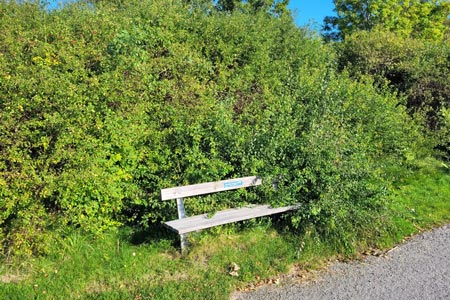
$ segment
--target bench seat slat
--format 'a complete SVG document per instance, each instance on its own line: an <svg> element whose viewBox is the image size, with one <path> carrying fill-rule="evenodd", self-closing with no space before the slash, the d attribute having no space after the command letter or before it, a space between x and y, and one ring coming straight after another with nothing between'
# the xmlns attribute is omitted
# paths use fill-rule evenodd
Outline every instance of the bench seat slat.
<svg viewBox="0 0 450 300"><path fill-rule="evenodd" d="M209 219L208 214L199 215L181 219L165 222L165 226L173 230L179 234L184 234L189 232L196 231L216 226L240 221L284 212L291 210L297 209L299 205L295 205L283 207L272 208L268 205L257 205L257 206L237 208L220 211L216 213L211 217Z"/></svg>

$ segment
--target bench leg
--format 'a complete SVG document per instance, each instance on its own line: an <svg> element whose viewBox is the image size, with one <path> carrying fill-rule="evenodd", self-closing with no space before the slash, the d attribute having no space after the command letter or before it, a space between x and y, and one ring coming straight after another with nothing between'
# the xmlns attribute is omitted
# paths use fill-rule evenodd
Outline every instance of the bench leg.
<svg viewBox="0 0 450 300"><path fill-rule="evenodd" d="M177 207L178 215L179 219L182 219L186 217L186 215L184 205L183 198L177 198ZM181 248L182 253L185 252L188 246L187 235L185 234L180 234L180 238Z"/></svg>
<svg viewBox="0 0 450 300"><path fill-rule="evenodd" d="M180 235L181 251L182 253L186 252L186 251L188 247L187 235L186 234L182 234Z"/></svg>

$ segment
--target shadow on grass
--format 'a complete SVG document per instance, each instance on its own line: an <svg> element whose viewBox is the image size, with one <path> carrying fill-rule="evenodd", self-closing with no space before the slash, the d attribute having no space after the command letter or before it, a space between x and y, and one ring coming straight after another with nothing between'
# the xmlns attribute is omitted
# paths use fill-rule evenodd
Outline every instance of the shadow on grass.
<svg viewBox="0 0 450 300"><path fill-rule="evenodd" d="M168 229L161 224L153 224L147 228L133 227L122 230L121 234L121 238L126 241L133 245L138 246L144 244L158 243L164 241L168 241L172 247L179 247L179 235L176 233Z"/></svg>

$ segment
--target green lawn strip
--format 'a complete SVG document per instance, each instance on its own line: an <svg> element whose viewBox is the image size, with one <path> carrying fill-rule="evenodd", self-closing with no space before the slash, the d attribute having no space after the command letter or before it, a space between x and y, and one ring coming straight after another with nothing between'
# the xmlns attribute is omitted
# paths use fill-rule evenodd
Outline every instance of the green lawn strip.
<svg viewBox="0 0 450 300"><path fill-rule="evenodd" d="M391 207L394 212L394 221L396 228L396 235L400 238L441 225L445 224L450 222L450 172L446 165L440 162L430 161L427 166L423 167L408 178L407 177L392 196Z"/></svg>
<svg viewBox="0 0 450 300"><path fill-rule="evenodd" d="M112 233L100 239L91 239L75 233L67 237L61 245L55 245L55 254L32 260L28 266L21 270L27 277L17 282L0 283L0 291L1 299L228 299L230 293L241 284L285 272L288 265L293 262L294 245L281 237L272 229L268 232L261 226L238 234L206 235L198 239L191 252L183 256L166 240L148 245L135 246L127 242L118 240L118 235ZM0 274L12 273L12 269L3 266ZM238 266L237 274L230 275L234 266Z"/></svg>

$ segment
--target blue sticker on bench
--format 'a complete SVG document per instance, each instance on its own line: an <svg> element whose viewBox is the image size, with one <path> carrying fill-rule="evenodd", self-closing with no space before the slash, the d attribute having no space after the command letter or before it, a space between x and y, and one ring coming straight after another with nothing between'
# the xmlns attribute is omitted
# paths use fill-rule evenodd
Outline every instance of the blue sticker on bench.
<svg viewBox="0 0 450 300"><path fill-rule="evenodd" d="M224 183L224 188L229 188L242 186L243 185L243 181L232 181L234 182L230 182Z"/></svg>

